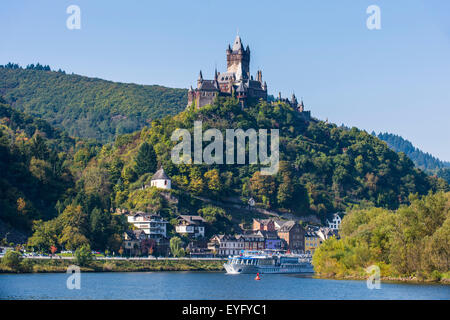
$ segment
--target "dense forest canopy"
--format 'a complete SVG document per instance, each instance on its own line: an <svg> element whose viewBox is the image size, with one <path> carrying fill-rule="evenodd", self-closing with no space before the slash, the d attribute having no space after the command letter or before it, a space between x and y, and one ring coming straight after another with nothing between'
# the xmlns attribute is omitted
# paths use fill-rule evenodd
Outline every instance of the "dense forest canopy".
<svg viewBox="0 0 450 320"><path fill-rule="evenodd" d="M68 190L74 185L73 177L66 167L66 161L71 158L71 154L76 146L76 141L65 133L52 127L46 121L31 117L13 109L0 101L0 170L1 174L0 179L0 219L22 229L27 229L33 219L48 219L58 214L55 208L56 201L65 195Z"/></svg>
<svg viewBox="0 0 450 320"><path fill-rule="evenodd" d="M237 100L230 98L220 98L213 105L204 107L199 110L189 109L176 116L153 121L150 127L143 128L140 132L117 137L114 143L104 145L98 156L88 166L88 170L104 168L103 174L109 177L109 190L113 207L126 207L130 209L153 209L155 204L146 190L140 190L141 186L148 184L152 172L142 173L139 154L150 145L155 151L158 164L163 166L172 179L174 187L179 191L193 195L219 200L229 197L240 198L243 204L252 196L261 207L304 216L312 213L324 221L328 213L344 210L355 204L366 203L391 209L408 202L409 194L426 194L430 191L447 190L449 185L443 180L428 176L416 168L409 158L393 151L383 142L371 135L355 128L347 129L315 120L307 123L286 103L271 104L263 101L257 102L243 110ZM214 165L172 164L170 152L175 144L170 138L173 131L178 128L186 128L192 133L194 120L202 120L203 129L216 128L223 131L229 128L255 129L264 128L275 128L280 130L280 169L275 176L264 176L259 173L259 165Z"/></svg>
<svg viewBox="0 0 450 320"><path fill-rule="evenodd" d="M378 133L377 137L387 143L389 147L390 147L397 152L402 152L406 154L415 164L419 168L426 171L432 172L436 172L441 169L450 168L450 162L442 161L428 153L426 153L417 148L409 141L401 137L401 136L388 133Z"/></svg>
<svg viewBox="0 0 450 320"><path fill-rule="evenodd" d="M63 71L51 71L50 66L43 66L38 63L29 65L24 69L16 64L10 63L0 67L0 93L7 102L15 108L28 114L39 117L58 127L63 128L72 136L86 138L93 138L103 142L113 140L116 135L133 132L148 124L153 120L168 115L173 115L183 110L187 102L187 90L168 88L156 85L143 85L119 83L71 74L67 74Z"/></svg>
<svg viewBox="0 0 450 320"><path fill-rule="evenodd" d="M341 225L341 240L332 238L324 242L314 253L313 260L315 271L322 275L342 277L350 276L367 277L366 268L374 265L379 266L381 277L413 277L420 279L438 280L450 277L450 193L437 193L421 197L411 196L411 205L403 206L395 211L379 208L356 208L345 216Z"/></svg>
<svg viewBox="0 0 450 320"><path fill-rule="evenodd" d="M250 101L244 110L236 98L219 98L212 104L197 110L193 108L185 109L185 90L117 83L51 71L45 65L29 65L26 70L11 64L0 68L2 80L0 91L7 98L0 100L0 171L5 172L0 179L1 220L30 234L29 245L39 250L48 251L51 246L74 248L89 244L93 249L117 251L121 244L121 236L127 225L123 216L114 213L116 209L142 210L159 213L170 222L168 229L169 236L173 235L177 214L200 214L209 223L208 234L236 232L238 223L248 222L259 214L255 211L242 214L220 204L231 200L245 205L251 197L255 199L257 207L299 216L314 216L324 222L330 213L347 210L355 206L373 206L393 210L410 203L411 194L425 195L430 192L449 191L449 186L444 180L425 174L403 153L396 153L378 138L359 129L341 127L314 119L307 121L286 102ZM176 143L170 140L173 130L183 127L193 133L194 121L202 121L204 130L217 128L225 135L225 129L278 129L280 133L280 168L277 174L270 176L261 175L259 165L175 164L171 161L171 151ZM166 191L142 187L150 184L151 177L161 165L172 180L173 190ZM101 144L88 136L107 142L114 137L114 141ZM70 135L58 129L51 125L66 128ZM183 110L175 116L168 115Z"/></svg>

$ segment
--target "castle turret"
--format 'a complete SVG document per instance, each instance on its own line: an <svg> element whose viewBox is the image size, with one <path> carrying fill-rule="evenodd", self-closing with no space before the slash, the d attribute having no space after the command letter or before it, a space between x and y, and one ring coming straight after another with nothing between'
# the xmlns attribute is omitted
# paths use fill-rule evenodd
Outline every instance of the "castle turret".
<svg viewBox="0 0 450 320"><path fill-rule="evenodd" d="M292 108L296 109L298 105L298 102L296 97L294 93L293 92L290 103L292 107Z"/></svg>
<svg viewBox="0 0 450 320"><path fill-rule="evenodd" d="M257 79L255 80L259 81L262 85L262 72L263 71L259 70L257 72Z"/></svg>
<svg viewBox="0 0 450 320"><path fill-rule="evenodd" d="M202 71L200 69L199 77L197 81L197 86L198 88L202 85L201 84L203 81Z"/></svg>
<svg viewBox="0 0 450 320"><path fill-rule="evenodd" d="M247 91L245 86L244 85L242 81L241 81L239 85L236 90L236 96L241 104L241 107L244 108L245 106L245 101L247 97Z"/></svg>
<svg viewBox="0 0 450 320"><path fill-rule="evenodd" d="M248 46L245 51L240 37L237 35L230 51L230 45L226 51L227 55L227 72L234 73L238 74L237 75L238 80L241 74L246 79L248 79L250 70L249 66L250 64L250 50Z"/></svg>
<svg viewBox="0 0 450 320"><path fill-rule="evenodd" d="M191 106L193 102L195 97L195 93L191 85L188 91L188 106Z"/></svg>
<svg viewBox="0 0 450 320"><path fill-rule="evenodd" d="M300 104L299 104L297 109L299 112L303 112L304 110L303 98L302 100L301 98Z"/></svg>
<svg viewBox="0 0 450 320"><path fill-rule="evenodd" d="M262 99L267 100L267 83L263 82L261 69L257 71L256 76L250 74L250 49L249 45L244 46L239 35L237 35L233 43L228 45L226 50L227 62L227 72L219 73L216 67L214 71L214 78L210 80L203 78L202 71L200 71L197 81L197 89L188 89L188 106L195 104L196 109L208 104L212 104L217 96L238 96L243 106L247 99Z"/></svg>

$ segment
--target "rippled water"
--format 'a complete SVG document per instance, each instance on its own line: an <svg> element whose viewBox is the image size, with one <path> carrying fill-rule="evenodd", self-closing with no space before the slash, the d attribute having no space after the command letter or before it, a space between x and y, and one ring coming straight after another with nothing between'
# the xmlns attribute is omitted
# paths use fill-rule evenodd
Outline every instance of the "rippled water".
<svg viewBox="0 0 450 320"><path fill-rule="evenodd" d="M222 273L185 272L151 272L147 273L81 273L81 290L70 290L65 286L69 274L22 274L0 275L0 299L112 299L116 300L127 299L233 299L241 300L252 299L305 299L309 300L324 299L450 299L450 286L395 283L381 283L381 289L368 289L365 281L331 280L317 279L292 275L262 275L262 281L254 281L254 275L229 275Z"/></svg>

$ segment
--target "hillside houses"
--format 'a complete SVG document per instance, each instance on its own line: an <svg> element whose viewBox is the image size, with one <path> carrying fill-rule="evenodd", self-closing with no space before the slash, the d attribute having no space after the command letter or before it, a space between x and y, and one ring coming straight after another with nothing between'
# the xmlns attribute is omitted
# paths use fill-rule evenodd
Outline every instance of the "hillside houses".
<svg viewBox="0 0 450 320"><path fill-rule="evenodd" d="M167 238L167 227L165 227L169 223L158 214L151 214L140 211L134 214L129 214L127 217L127 221L132 224L138 229L143 231L148 239L153 239L158 242L161 238Z"/></svg>
<svg viewBox="0 0 450 320"><path fill-rule="evenodd" d="M243 229L237 234L221 234L215 235L210 238L206 238L207 224L204 218L198 215L179 215L172 223L173 229L168 229L169 223L158 214L141 212L127 213L127 221L134 227L124 233L124 248L128 255L145 255L155 251L165 255L169 253L169 244L170 240L168 234L179 235L183 242L186 253L193 257L209 257L216 256L223 257L240 254L244 250L282 250L292 253L304 253L311 254L327 239L333 236L338 237L338 231L327 227L310 226L304 227L294 220L266 219L253 219L250 228Z"/></svg>
<svg viewBox="0 0 450 320"><path fill-rule="evenodd" d="M338 213L334 213L331 218L326 220L327 226L329 229L337 231L338 230L339 230L342 219L344 215L345 214L340 212Z"/></svg>
<svg viewBox="0 0 450 320"><path fill-rule="evenodd" d="M205 236L205 220L201 216L195 215L181 215L177 217L178 223L176 226L176 232L182 235L187 235L188 237L199 238Z"/></svg>

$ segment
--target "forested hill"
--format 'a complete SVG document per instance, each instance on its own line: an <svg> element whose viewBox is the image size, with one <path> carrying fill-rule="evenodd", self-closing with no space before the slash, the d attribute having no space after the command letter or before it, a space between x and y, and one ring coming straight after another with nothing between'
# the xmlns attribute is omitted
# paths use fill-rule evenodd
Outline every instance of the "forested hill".
<svg viewBox="0 0 450 320"><path fill-rule="evenodd" d="M371 204L391 210L409 202L409 195L417 193L423 195L431 191L448 191L448 184L417 169L409 158L390 149L381 140L356 128L348 129L315 120L308 123L287 103L254 102L243 110L237 100L220 98L212 105L197 110L187 109L175 116L152 121L151 125L133 133L117 136L114 142L101 145L81 139L74 140L43 123L5 105L0 105L0 171L4 173L0 178L0 220L33 235L28 244L40 250L48 250L51 245L59 245L71 250L87 243L95 249L117 251L121 244L121 236L127 225L122 216L113 214L110 209L125 209L158 212L169 221L168 232L173 235L177 214L200 214L208 223L208 233L232 233L240 222L248 224L258 215L257 211L243 213L220 204L230 199L246 206L250 197L256 199L256 206L281 213L290 213L299 217L314 215L324 222L329 213L346 210L355 204ZM255 129L272 128L280 130L280 169L274 176L261 176L258 165L212 165L174 164L171 160L171 150L175 144L170 138L175 128L191 129L195 120L203 121L203 129L216 128L223 132L229 128ZM178 200L154 188L143 188L161 164L171 178L173 188L169 193Z"/></svg>
<svg viewBox="0 0 450 320"><path fill-rule="evenodd" d="M398 135L393 134L389 133L378 133L377 137L387 143L389 147L390 147L397 152L402 152L406 154L415 164L419 168L423 170L435 173L439 170L445 168L450 168L450 162L446 162L442 161L428 153L426 153L417 148L409 141Z"/></svg>
<svg viewBox="0 0 450 320"><path fill-rule="evenodd" d="M183 193L213 199L238 198L245 204L250 197L254 198L258 206L281 212L288 212L302 216L312 214L324 221L328 213L345 210L351 205L364 203L392 209L408 202L409 195L414 193L425 194L431 191L448 190L448 186L443 180L432 177L415 168L413 162L403 154L394 152L381 140L356 128L348 129L318 121L305 122L288 104L259 102L242 110L237 100L220 98L211 106L206 106L198 110L187 110L176 116L154 121L151 126L135 133L119 136L114 143L105 145L97 157L87 165L89 171L97 170L96 176L108 176L111 183L105 193L111 195L112 207L153 211L155 207L164 212L151 189L140 190L142 186L148 184L158 164L162 165L172 180L173 188ZM175 165L171 160L171 150L175 143L169 139L176 128L192 129L195 120L202 120L204 129L217 128L224 132L226 128L240 128L244 129L275 128L280 129L280 168L277 174L272 176L263 176L256 165L195 165L185 164ZM177 212L168 210L166 215L168 219L174 218ZM201 212L202 208L189 208L187 212Z"/></svg>
<svg viewBox="0 0 450 320"><path fill-rule="evenodd" d="M45 121L41 119L36 119L16 110L5 104L0 97L0 220L25 231L30 228L32 220L53 218L57 213L55 206L56 202L64 196L74 185L73 177L66 167L68 161L72 158L77 142L62 131L54 129Z"/></svg>
<svg viewBox="0 0 450 320"><path fill-rule="evenodd" d="M187 90L162 87L157 85L143 85L120 83L66 73L62 71L51 71L49 66L43 66L39 64L22 68L15 64L0 66L0 95L13 107L28 114L45 119L51 124L64 129L72 136L86 138L94 138L100 141L104 142L113 140L116 135L133 132L149 124L152 120L166 116L176 114L185 108L187 101Z"/></svg>

